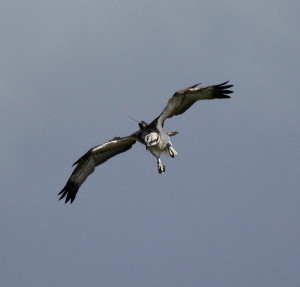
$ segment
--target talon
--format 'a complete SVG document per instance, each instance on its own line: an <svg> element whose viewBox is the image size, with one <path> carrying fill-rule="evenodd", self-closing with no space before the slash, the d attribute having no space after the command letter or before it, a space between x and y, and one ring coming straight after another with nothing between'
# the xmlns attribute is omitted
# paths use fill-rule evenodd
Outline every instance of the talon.
<svg viewBox="0 0 300 287"><path fill-rule="evenodd" d="M163 164L161 168L160 166L158 170L159 174L163 174L165 171L165 167Z"/></svg>
<svg viewBox="0 0 300 287"><path fill-rule="evenodd" d="M158 170L159 174L161 174L165 172L165 166L161 163L160 159L157 160Z"/></svg>
<svg viewBox="0 0 300 287"><path fill-rule="evenodd" d="M170 145L169 147L168 145L168 151L169 155L173 158L175 158L175 157L177 154L176 150Z"/></svg>

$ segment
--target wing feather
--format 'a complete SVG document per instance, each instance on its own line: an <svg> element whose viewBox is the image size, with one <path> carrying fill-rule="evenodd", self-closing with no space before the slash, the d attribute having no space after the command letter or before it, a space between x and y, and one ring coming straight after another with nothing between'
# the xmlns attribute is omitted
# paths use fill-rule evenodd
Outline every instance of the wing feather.
<svg viewBox="0 0 300 287"><path fill-rule="evenodd" d="M158 118L158 123L162 125L166 119L183 113L193 105L196 101L200 100L219 99L230 98L229 94L233 93L233 91L229 90L233 85L228 85L228 81L225 82L217 85L203 87L199 87L198 88L199 84L192 86L182 90L177 91L168 101L166 106Z"/></svg>
<svg viewBox="0 0 300 287"><path fill-rule="evenodd" d="M96 166L100 165L109 159L115 156L128 150L135 144L136 140L134 137L131 136L127 137L117 137L109 141L98 146L92 148L72 165L77 165L64 188L59 192L60 197L59 200L65 198L65 202L66 204L69 200L71 204L73 202L80 187L89 175L94 171Z"/></svg>

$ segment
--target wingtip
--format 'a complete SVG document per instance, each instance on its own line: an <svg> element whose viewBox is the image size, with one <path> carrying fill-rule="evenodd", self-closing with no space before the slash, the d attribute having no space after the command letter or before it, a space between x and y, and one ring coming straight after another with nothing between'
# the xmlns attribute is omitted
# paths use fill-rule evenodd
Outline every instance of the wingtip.
<svg viewBox="0 0 300 287"><path fill-rule="evenodd" d="M232 94L233 92L232 90L228 90L234 85L229 84L228 85L229 81L226 81L222 83L214 86L215 90L215 98L223 99L230 98L232 98L227 94Z"/></svg>
<svg viewBox="0 0 300 287"><path fill-rule="evenodd" d="M66 198L67 192L68 194L66 187L68 186L66 185L58 194L58 196L60 196L58 200L59 201L66 197L65 203L67 203L67 196Z"/></svg>
<svg viewBox="0 0 300 287"><path fill-rule="evenodd" d="M232 87L235 85L232 84L226 85L230 82L228 81L230 80L226 81L218 85L217 86L227 89ZM232 94L232 91L231 92Z"/></svg>
<svg viewBox="0 0 300 287"><path fill-rule="evenodd" d="M76 197L79 187L73 185L69 183L67 183L65 187L58 193L59 199L58 199L59 201L65 198L65 204L69 202L72 204Z"/></svg>

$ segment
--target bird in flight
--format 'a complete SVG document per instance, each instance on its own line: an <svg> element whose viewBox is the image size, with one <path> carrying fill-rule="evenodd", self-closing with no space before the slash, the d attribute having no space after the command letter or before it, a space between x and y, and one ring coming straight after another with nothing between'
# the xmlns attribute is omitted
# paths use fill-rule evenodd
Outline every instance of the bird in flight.
<svg viewBox="0 0 300 287"><path fill-rule="evenodd" d="M182 90L177 91L168 101L166 106L159 116L150 123L143 121L139 122L139 130L128 136L122 137L116 137L109 141L92 148L74 163L76 167L62 190L57 194L60 196L59 200L65 198L65 203L69 202L73 202L80 187L90 174L94 171L96 166L100 165L111 158L130 149L136 142L143 144L150 153L156 158L157 162L158 173L161 174L165 172L165 167L161 161L160 157L162 153L171 156L173 159L177 154L170 140L170 137L176 135L177 131L168 132L164 130L164 123L166 119L183 113L193 105L196 101L201 100L219 99L230 98L229 94L234 93L229 89L234 86L227 83L228 81L221 84L201 87L197 84Z"/></svg>

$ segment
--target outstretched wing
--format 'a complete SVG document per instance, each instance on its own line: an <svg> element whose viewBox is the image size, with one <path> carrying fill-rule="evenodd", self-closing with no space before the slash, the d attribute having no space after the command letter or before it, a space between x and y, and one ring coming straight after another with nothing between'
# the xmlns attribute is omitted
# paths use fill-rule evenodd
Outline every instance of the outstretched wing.
<svg viewBox="0 0 300 287"><path fill-rule="evenodd" d="M92 148L72 165L77 165L64 188L60 191L58 195L61 195L59 199L60 200L66 197L65 202L66 204L69 200L71 204L75 198L79 188L89 175L94 171L96 166L100 165L109 159L119 154L128 150L135 144L136 140L134 137L129 136L127 137L116 137L109 141L98 146Z"/></svg>
<svg viewBox="0 0 300 287"><path fill-rule="evenodd" d="M193 105L196 101L201 100L218 99L229 98L231 97L227 95L234 92L228 89L234 85L228 85L228 81L221 84L204 87L197 87L201 84L194 85L185 89L177 91L173 96L169 99L167 104L163 111L158 118L158 124L162 125L166 119L183 113Z"/></svg>

